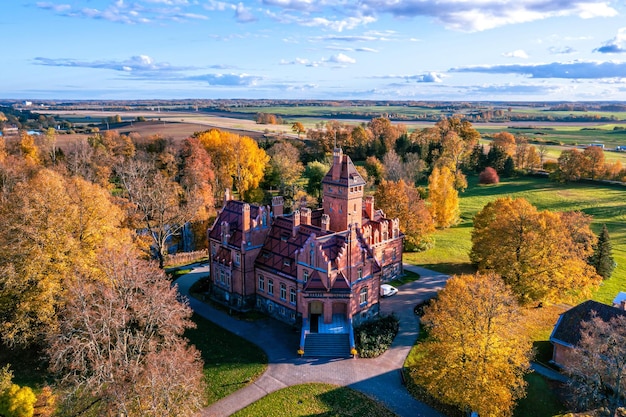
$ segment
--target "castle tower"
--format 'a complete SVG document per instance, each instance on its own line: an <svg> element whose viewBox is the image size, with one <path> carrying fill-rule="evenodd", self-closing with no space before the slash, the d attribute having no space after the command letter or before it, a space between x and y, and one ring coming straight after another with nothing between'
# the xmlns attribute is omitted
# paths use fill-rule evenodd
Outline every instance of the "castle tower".
<svg viewBox="0 0 626 417"><path fill-rule="evenodd" d="M330 219L329 229L336 232L347 230L349 224L354 224L360 228L362 221L362 204L365 182L354 166L349 156L343 154L342 149L335 149L333 155L333 165L322 181L323 207L324 213L328 215Z"/></svg>

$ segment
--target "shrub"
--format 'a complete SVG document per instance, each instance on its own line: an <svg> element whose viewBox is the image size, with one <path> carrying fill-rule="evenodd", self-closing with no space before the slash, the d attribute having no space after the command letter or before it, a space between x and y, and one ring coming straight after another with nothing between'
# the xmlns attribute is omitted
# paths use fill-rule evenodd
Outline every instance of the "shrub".
<svg viewBox="0 0 626 417"><path fill-rule="evenodd" d="M399 329L399 320L393 315L388 315L363 324L355 328L355 343L360 357L367 358L377 357L386 351L391 345Z"/></svg>
<svg viewBox="0 0 626 417"><path fill-rule="evenodd" d="M486 167L479 175L479 183L482 184L495 184L499 183L499 177L495 169L491 167Z"/></svg>

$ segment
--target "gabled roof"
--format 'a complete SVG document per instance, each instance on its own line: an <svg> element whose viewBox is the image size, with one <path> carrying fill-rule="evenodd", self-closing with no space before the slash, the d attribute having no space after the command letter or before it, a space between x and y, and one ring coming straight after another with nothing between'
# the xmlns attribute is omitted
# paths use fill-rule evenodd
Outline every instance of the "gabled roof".
<svg viewBox="0 0 626 417"><path fill-rule="evenodd" d="M331 291L350 292L350 285L347 279L341 271L335 278L331 288Z"/></svg>
<svg viewBox="0 0 626 417"><path fill-rule="evenodd" d="M326 283L322 280L318 271L314 271L309 278L304 288L305 291L327 291L328 289Z"/></svg>
<svg viewBox="0 0 626 417"><path fill-rule="evenodd" d="M241 245L243 236L242 231L242 209L245 202L233 200L229 200L224 207L218 216L213 228L209 231L209 238L221 241L221 225L226 221L229 225L229 229L230 237L228 241L228 244L239 247ZM259 214L260 207L252 204L250 204L250 218L255 219Z"/></svg>
<svg viewBox="0 0 626 417"><path fill-rule="evenodd" d="M598 317L604 321L608 321L614 317L621 315L626 315L626 311L601 303L592 300L588 300L580 304L561 314L550 337L550 341L556 343L572 347L577 345L580 340L580 323L583 321L589 321L592 317L592 312L596 313Z"/></svg>

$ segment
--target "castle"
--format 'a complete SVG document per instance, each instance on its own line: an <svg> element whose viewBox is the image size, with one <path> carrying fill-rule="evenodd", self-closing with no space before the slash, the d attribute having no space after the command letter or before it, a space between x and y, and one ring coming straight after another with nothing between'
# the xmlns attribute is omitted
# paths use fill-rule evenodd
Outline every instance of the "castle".
<svg viewBox="0 0 626 417"><path fill-rule="evenodd" d="M300 349L304 349L306 336L315 333L340 333L348 335L350 347L354 347L352 330L354 326L379 314L380 282L388 281L402 273L402 260L403 236L399 229L399 219L388 219L381 210L374 209L374 197L364 195L365 182L348 156L343 154L341 149L334 150L332 167L322 180L323 203L321 208L312 210L303 206L289 214L283 213L283 197L273 197L271 206L260 206L232 200L227 190L224 206L208 233L212 298L236 310L256 309L285 322L301 326L302 332Z"/></svg>

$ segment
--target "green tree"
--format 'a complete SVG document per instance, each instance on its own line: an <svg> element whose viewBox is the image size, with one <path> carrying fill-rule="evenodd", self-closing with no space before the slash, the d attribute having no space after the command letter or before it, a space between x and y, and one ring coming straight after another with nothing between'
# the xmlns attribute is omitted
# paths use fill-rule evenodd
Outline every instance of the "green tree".
<svg viewBox="0 0 626 417"><path fill-rule="evenodd" d="M440 401L457 407L464 412L475 411L482 417L495 417L510 416L517 400L526 394L524 376L528 371L532 345L522 326L522 320L515 298L510 290L496 274L452 276L431 306L426 308L422 321L428 333L428 339L419 347L423 354L412 372L418 384L424 387L428 393Z"/></svg>
<svg viewBox="0 0 626 417"><path fill-rule="evenodd" d="M597 243L594 248L594 252L590 259L590 263L595 269L598 274L604 279L610 278L616 265L612 252L612 246L608 230L605 224L603 227L598 237Z"/></svg>
<svg viewBox="0 0 626 417"><path fill-rule="evenodd" d="M308 163L304 172L304 177L307 178L306 192L314 196L319 200L321 197L321 192L322 186L321 182L323 178L330 169L330 166L321 162L317 161L313 161Z"/></svg>

